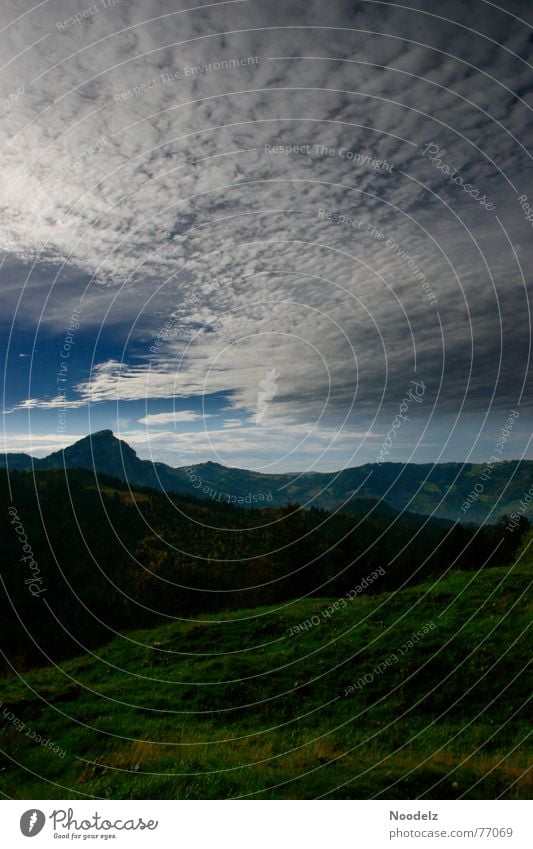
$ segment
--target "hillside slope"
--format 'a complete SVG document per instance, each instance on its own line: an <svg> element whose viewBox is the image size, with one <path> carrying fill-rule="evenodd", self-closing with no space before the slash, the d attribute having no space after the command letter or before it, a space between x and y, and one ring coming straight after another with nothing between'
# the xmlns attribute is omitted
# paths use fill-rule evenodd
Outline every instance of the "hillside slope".
<svg viewBox="0 0 533 849"><path fill-rule="evenodd" d="M509 531L505 524L477 529L450 525L406 513L388 519L364 510L361 515L281 507L247 509L181 496L168 497L150 488L131 490L123 482L80 469L39 471L32 474L0 470L0 515L4 516L5 531L0 536L0 670L10 658L16 658L19 668L58 661L108 641L120 630L155 626L166 617L193 616L203 613L272 604L308 596L341 595L381 565L383 572L368 592L380 592L440 574L447 568L472 570L495 561L502 566L512 562L527 524Z"/></svg>
<svg viewBox="0 0 533 849"><path fill-rule="evenodd" d="M531 558L525 555L514 568L491 568L475 573L455 572L439 581L373 597L361 596L343 604L317 599L175 623L149 631L132 632L92 654L2 682L0 791L14 798L316 798L524 798L531 794L528 771L527 675L529 615L526 604Z"/></svg>

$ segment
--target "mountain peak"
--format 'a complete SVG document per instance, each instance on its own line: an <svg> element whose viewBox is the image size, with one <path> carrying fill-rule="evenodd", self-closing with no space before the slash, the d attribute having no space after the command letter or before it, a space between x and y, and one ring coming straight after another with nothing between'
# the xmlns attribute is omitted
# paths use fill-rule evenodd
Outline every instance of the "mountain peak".
<svg viewBox="0 0 533 849"><path fill-rule="evenodd" d="M103 430L96 431L80 438L70 445L60 450L67 451L76 447L77 446L88 446L93 443L96 443L100 445L105 444L114 444L120 442L115 436L113 431L110 429L101 429Z"/></svg>
<svg viewBox="0 0 533 849"><path fill-rule="evenodd" d="M90 434L86 438L92 439L99 438L112 438L116 439L114 432L110 429L103 429Z"/></svg>
<svg viewBox="0 0 533 849"><path fill-rule="evenodd" d="M122 449L133 450L125 441L118 438L111 429L103 429L91 433L86 436L82 437L70 446L68 446L63 450L67 451L76 446L86 446L95 444L99 447L105 446L114 447L122 446Z"/></svg>
<svg viewBox="0 0 533 849"><path fill-rule="evenodd" d="M110 429L103 429L83 437L71 445L50 455L47 459L55 463L58 459L70 466L85 468L90 468L117 476L123 476L128 467L133 463L140 462L135 451L124 441L118 439Z"/></svg>

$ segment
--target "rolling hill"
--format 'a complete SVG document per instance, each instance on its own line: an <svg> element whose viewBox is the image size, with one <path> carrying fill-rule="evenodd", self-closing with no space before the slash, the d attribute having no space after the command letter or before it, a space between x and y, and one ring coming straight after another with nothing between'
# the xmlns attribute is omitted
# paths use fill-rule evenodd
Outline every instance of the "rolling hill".
<svg viewBox="0 0 533 849"><path fill-rule="evenodd" d="M528 703L531 697L527 673L531 617L525 598L531 567L529 554L512 566L451 573L441 579L391 593L359 597L327 615L338 599L318 598L173 622L154 629L131 631L97 651L2 681L3 721L0 726L0 791L12 798L195 799L266 798L530 799L531 787Z"/></svg>

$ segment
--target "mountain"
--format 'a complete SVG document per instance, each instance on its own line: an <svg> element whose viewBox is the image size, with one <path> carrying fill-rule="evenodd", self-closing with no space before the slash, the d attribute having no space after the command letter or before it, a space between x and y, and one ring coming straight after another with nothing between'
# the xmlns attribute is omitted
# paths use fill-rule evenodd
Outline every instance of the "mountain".
<svg viewBox="0 0 533 849"><path fill-rule="evenodd" d="M40 459L34 458L26 454L5 454L0 460L0 465L13 470L43 470L59 468L80 468L115 477L127 482L132 486L145 486L166 491L186 494L193 491L186 474L178 469L173 469L165 464L140 460L134 450L124 441L116 438L111 430L104 429L81 439L74 444Z"/></svg>
<svg viewBox="0 0 533 849"><path fill-rule="evenodd" d="M133 486L145 486L171 493L188 494L217 502L245 506L278 506L291 503L333 510L346 509L360 513L370 509L383 516L389 509L432 515L439 518L469 522L495 521L504 514L520 509L520 503L533 483L533 461L506 461L495 464L491 469L482 464L458 463L428 464L408 464L396 463L368 464L331 473L308 472L301 474L264 474L209 462L181 468L174 468L164 463L141 460L125 441L117 439L111 430L102 430L86 437L66 448L39 460L26 454L5 454L0 460L0 466L18 470L64 468L82 468L117 477ZM465 501L471 505L463 510Z"/></svg>

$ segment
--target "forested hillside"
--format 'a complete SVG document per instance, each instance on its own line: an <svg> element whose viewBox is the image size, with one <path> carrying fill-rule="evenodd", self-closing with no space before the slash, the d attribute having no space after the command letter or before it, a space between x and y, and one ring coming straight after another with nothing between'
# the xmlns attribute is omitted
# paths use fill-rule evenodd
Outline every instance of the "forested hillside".
<svg viewBox="0 0 533 849"><path fill-rule="evenodd" d="M1 537L2 587L0 602L0 645L7 658L20 665L43 664L110 640L118 630L150 626L179 617L283 602L304 597L343 595L359 585L361 580L380 568L379 579L369 582L360 592L375 593L415 583L450 569L474 569L512 561L527 522L509 531L505 522L486 528L457 526L408 514L377 515L373 512L332 514L317 508L303 509L294 504L282 507L246 509L190 497L169 497L148 489L131 490L122 482L80 470L29 472L1 473L5 530Z"/></svg>

